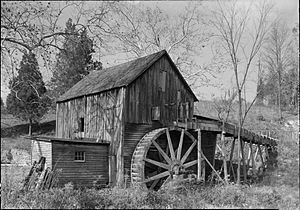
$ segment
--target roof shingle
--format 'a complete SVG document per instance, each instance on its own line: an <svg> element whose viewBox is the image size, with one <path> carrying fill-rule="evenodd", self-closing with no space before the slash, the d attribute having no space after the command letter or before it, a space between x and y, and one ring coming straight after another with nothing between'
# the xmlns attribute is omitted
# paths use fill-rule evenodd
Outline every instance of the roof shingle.
<svg viewBox="0 0 300 210"><path fill-rule="evenodd" d="M57 102L60 102L79 97L86 95L94 94L100 92L129 85L132 82L149 68L153 63L166 54L168 55L166 51L163 50L156 53L143 57L121 64L97 71L93 71L86 76L81 80L60 97L58 98ZM185 84L188 86L184 79L182 78ZM193 93L189 87L187 88Z"/></svg>

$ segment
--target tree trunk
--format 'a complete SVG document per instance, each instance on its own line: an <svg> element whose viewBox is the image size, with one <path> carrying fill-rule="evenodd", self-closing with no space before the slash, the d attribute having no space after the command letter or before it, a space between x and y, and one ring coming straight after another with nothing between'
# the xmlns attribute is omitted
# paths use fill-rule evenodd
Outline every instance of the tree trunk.
<svg viewBox="0 0 300 210"><path fill-rule="evenodd" d="M28 135L31 136L32 136L32 119L29 119L29 131Z"/></svg>
<svg viewBox="0 0 300 210"><path fill-rule="evenodd" d="M238 119L238 143L237 141L238 149L238 160L237 177L237 184L240 184L240 174L241 162L240 158L241 144L241 138L240 140L241 133L242 117L242 104L241 89L239 89L238 92L239 102Z"/></svg>
<svg viewBox="0 0 300 210"><path fill-rule="evenodd" d="M280 79L281 81L281 76L279 76L279 80L278 95L278 106L280 121L282 118L281 103L281 83Z"/></svg>
<svg viewBox="0 0 300 210"><path fill-rule="evenodd" d="M224 153L225 149L225 130L224 132L225 123L223 119L222 132L221 140L222 144L222 150L223 150L222 154L223 158L224 170L224 179L226 184L228 184L228 179L227 174L228 176L227 170L227 166L225 152Z"/></svg>

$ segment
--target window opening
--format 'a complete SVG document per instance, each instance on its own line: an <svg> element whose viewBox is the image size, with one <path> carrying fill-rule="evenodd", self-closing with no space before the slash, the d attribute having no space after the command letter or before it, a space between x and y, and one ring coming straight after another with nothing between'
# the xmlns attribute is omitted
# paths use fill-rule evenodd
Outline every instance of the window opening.
<svg viewBox="0 0 300 210"><path fill-rule="evenodd" d="M81 117L78 122L79 133L80 132L84 132L84 118Z"/></svg>
<svg viewBox="0 0 300 210"><path fill-rule="evenodd" d="M75 151L75 154L74 161L79 162L85 162L85 152L81 151Z"/></svg>

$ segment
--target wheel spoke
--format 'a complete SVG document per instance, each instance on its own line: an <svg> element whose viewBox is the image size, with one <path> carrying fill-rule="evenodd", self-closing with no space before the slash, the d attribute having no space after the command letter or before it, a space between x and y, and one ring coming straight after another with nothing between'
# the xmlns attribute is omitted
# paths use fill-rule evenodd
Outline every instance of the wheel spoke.
<svg viewBox="0 0 300 210"><path fill-rule="evenodd" d="M184 164L183 166L186 168L190 167L198 163L198 160L195 160Z"/></svg>
<svg viewBox="0 0 300 210"><path fill-rule="evenodd" d="M171 159L174 160L175 160L175 157L174 150L170 136L169 130L167 129L166 128L166 132L168 143L171 156Z"/></svg>
<svg viewBox="0 0 300 210"><path fill-rule="evenodd" d="M145 161L152 164L160 167L165 169L169 170L169 166L168 165L154 160L146 158L144 158L144 162Z"/></svg>
<svg viewBox="0 0 300 210"><path fill-rule="evenodd" d="M151 190L153 190L156 185L157 185L160 180L161 179L157 179L155 180L154 180L150 187Z"/></svg>
<svg viewBox="0 0 300 210"><path fill-rule="evenodd" d="M147 167L151 169L156 169L158 168L154 165L149 163L144 165L146 166L144 167Z"/></svg>
<svg viewBox="0 0 300 210"><path fill-rule="evenodd" d="M181 160L182 165L183 164L189 155L196 144L198 142L194 141L193 143L187 151Z"/></svg>
<svg viewBox="0 0 300 210"><path fill-rule="evenodd" d="M180 140L177 153L177 160L180 160L181 156L182 147L184 134L184 130L182 129L181 133Z"/></svg>
<svg viewBox="0 0 300 210"><path fill-rule="evenodd" d="M169 171L165 171L165 172L158 174L145 180L144 183L145 183L158 179L165 177L169 175L170 175Z"/></svg>
<svg viewBox="0 0 300 210"><path fill-rule="evenodd" d="M148 177L151 177L158 174L159 172L160 171L155 171L153 172L149 174L148 173Z"/></svg>
<svg viewBox="0 0 300 210"><path fill-rule="evenodd" d="M158 149L159 152L168 163L171 164L172 162L170 158L168 156L157 143L153 140L152 142L154 146Z"/></svg>

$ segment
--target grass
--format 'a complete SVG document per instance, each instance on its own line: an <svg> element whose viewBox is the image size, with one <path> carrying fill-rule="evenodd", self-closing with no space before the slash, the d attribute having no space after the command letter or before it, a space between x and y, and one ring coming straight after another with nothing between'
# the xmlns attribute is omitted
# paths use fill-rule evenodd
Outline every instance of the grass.
<svg viewBox="0 0 300 210"><path fill-rule="evenodd" d="M228 208L255 209L257 208L300 209L299 186L299 146L294 139L280 139L278 147L278 167L268 171L260 182L252 185L241 185L239 186L232 184L226 186L222 185L206 185L198 183L178 183L175 188L162 189L158 191L148 191L135 186L125 189L121 188L91 189L74 189L72 184L68 184L61 188L55 188L45 191L39 191L21 192L22 182L28 173L29 167L20 167L14 166L1 168L1 208L5 209L15 208L68 209L92 209L96 208L115 209L130 209L134 208L143 209L154 209L152 208L167 209L172 208L179 209ZM1 144L5 150L11 149L13 155L16 148L19 150L28 151L29 141L23 139L17 136L25 130L26 124L24 124L25 127L21 129L16 129L17 134L12 134L11 127L6 127L7 136L1 138ZM249 113L249 122L256 122L255 126L260 127L264 124L269 127L276 126L280 129L280 124L275 120L273 111L263 107L264 108L254 110ZM42 132L53 132L46 122L42 125L46 127ZM257 121L257 116L262 114L265 121ZM19 126L15 124L11 126Z"/></svg>

